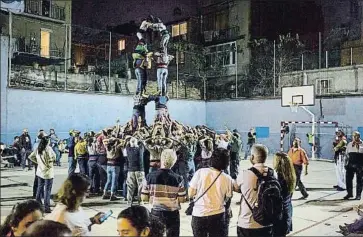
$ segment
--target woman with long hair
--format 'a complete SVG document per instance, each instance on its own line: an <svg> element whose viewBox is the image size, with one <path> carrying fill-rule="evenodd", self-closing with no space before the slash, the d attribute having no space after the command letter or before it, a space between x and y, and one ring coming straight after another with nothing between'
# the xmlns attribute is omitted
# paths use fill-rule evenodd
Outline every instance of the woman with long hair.
<svg viewBox="0 0 363 237"><path fill-rule="evenodd" d="M292 205L291 198L293 193L295 189L296 180L296 176L293 164L291 160L286 153L280 152L275 154L273 162L273 166L277 175L282 191L283 205L283 215L282 219L273 224L273 236L285 236L292 231Z"/></svg>
<svg viewBox="0 0 363 237"><path fill-rule="evenodd" d="M211 167L209 168L201 168L195 173L190 183L188 194L190 199L194 200L194 207L192 213L192 221L191 226L195 237L205 236L216 237L227 237L227 233L226 229L227 225L226 220L226 203L232 198L233 190L233 181L231 177L223 172L229 166L229 152L225 149L217 148L213 153L210 159Z"/></svg>
<svg viewBox="0 0 363 237"><path fill-rule="evenodd" d="M40 219L42 219L43 215L43 210L42 206L38 201L34 200L29 200L24 202L16 204L12 209L11 213L7 216L4 222L0 228L0 236L12 237L21 236L32 223Z"/></svg>
<svg viewBox="0 0 363 237"><path fill-rule="evenodd" d="M89 236L90 234L91 226L94 224L101 224L100 218L105 214L101 212L97 214L93 217L89 218L82 208L81 206L86 196L90 183L88 177L83 174L76 173L69 176L62 185L57 195L58 203L51 214L46 217L46 219L55 221L66 224L72 232L72 236Z"/></svg>
<svg viewBox="0 0 363 237"><path fill-rule="evenodd" d="M54 175L54 163L56 160L56 155L53 150L50 146L50 141L49 137L45 136L41 138L39 144L36 150L31 153L29 159L33 162L37 164L36 176L38 180L38 186L36 196L36 200L41 203L41 198L44 197L44 201L45 213L51 213L50 204L50 198L52 187Z"/></svg>

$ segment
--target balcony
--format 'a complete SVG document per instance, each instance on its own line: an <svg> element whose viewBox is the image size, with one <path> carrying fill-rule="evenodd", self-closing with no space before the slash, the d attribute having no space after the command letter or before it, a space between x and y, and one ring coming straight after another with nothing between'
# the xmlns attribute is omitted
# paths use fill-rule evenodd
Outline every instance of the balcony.
<svg viewBox="0 0 363 237"><path fill-rule="evenodd" d="M238 26L236 26L229 28L220 30L216 30L204 31L203 37L203 41L206 46L211 45L224 43L236 40L243 37L241 36L240 35L240 30Z"/></svg>
<svg viewBox="0 0 363 237"><path fill-rule="evenodd" d="M25 12L31 14L54 19L58 20L65 21L65 8L56 5L51 3L51 1L47 0L26 0L25 3Z"/></svg>

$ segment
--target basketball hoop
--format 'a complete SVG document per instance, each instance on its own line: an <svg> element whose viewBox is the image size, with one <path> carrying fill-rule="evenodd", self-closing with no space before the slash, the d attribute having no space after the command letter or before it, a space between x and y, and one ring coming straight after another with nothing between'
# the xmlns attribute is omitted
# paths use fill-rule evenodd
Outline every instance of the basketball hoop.
<svg viewBox="0 0 363 237"><path fill-rule="evenodd" d="M290 106L291 112L296 113L297 113L299 105L298 103L290 103Z"/></svg>

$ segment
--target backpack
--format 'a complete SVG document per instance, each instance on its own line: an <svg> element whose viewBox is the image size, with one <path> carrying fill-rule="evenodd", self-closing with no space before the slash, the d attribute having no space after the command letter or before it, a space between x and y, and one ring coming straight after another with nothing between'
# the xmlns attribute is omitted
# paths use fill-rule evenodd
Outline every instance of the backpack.
<svg viewBox="0 0 363 237"><path fill-rule="evenodd" d="M248 206L252 213L254 220L259 224L263 226L268 226L272 224L278 220L282 220L283 200L281 193L281 188L280 184L273 174L273 170L269 167L266 177L255 168L253 166L250 170L258 177L257 186L256 188L258 197L257 202L252 205L252 207L242 193L242 198L244 198Z"/></svg>

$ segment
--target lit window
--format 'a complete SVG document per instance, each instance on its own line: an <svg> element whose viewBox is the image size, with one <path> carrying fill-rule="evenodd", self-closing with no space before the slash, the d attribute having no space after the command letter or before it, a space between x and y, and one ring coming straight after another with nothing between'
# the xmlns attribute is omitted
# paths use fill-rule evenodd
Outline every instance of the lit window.
<svg viewBox="0 0 363 237"><path fill-rule="evenodd" d="M187 22L182 22L184 23L180 23L178 24L172 25L172 37L183 35L187 34Z"/></svg>
<svg viewBox="0 0 363 237"><path fill-rule="evenodd" d="M122 39L118 41L118 50L120 51L125 50L125 41L126 40Z"/></svg>
<svg viewBox="0 0 363 237"><path fill-rule="evenodd" d="M224 66L228 66L235 65L236 61L236 55L237 57L234 47L235 49L235 43L225 43L227 44L223 44L215 46L210 46L209 48L209 52L207 60L208 65L218 64L219 65L220 64Z"/></svg>
<svg viewBox="0 0 363 237"><path fill-rule="evenodd" d="M41 30L41 50L40 54L42 57L46 57L49 58L50 56L50 32L45 30Z"/></svg>

